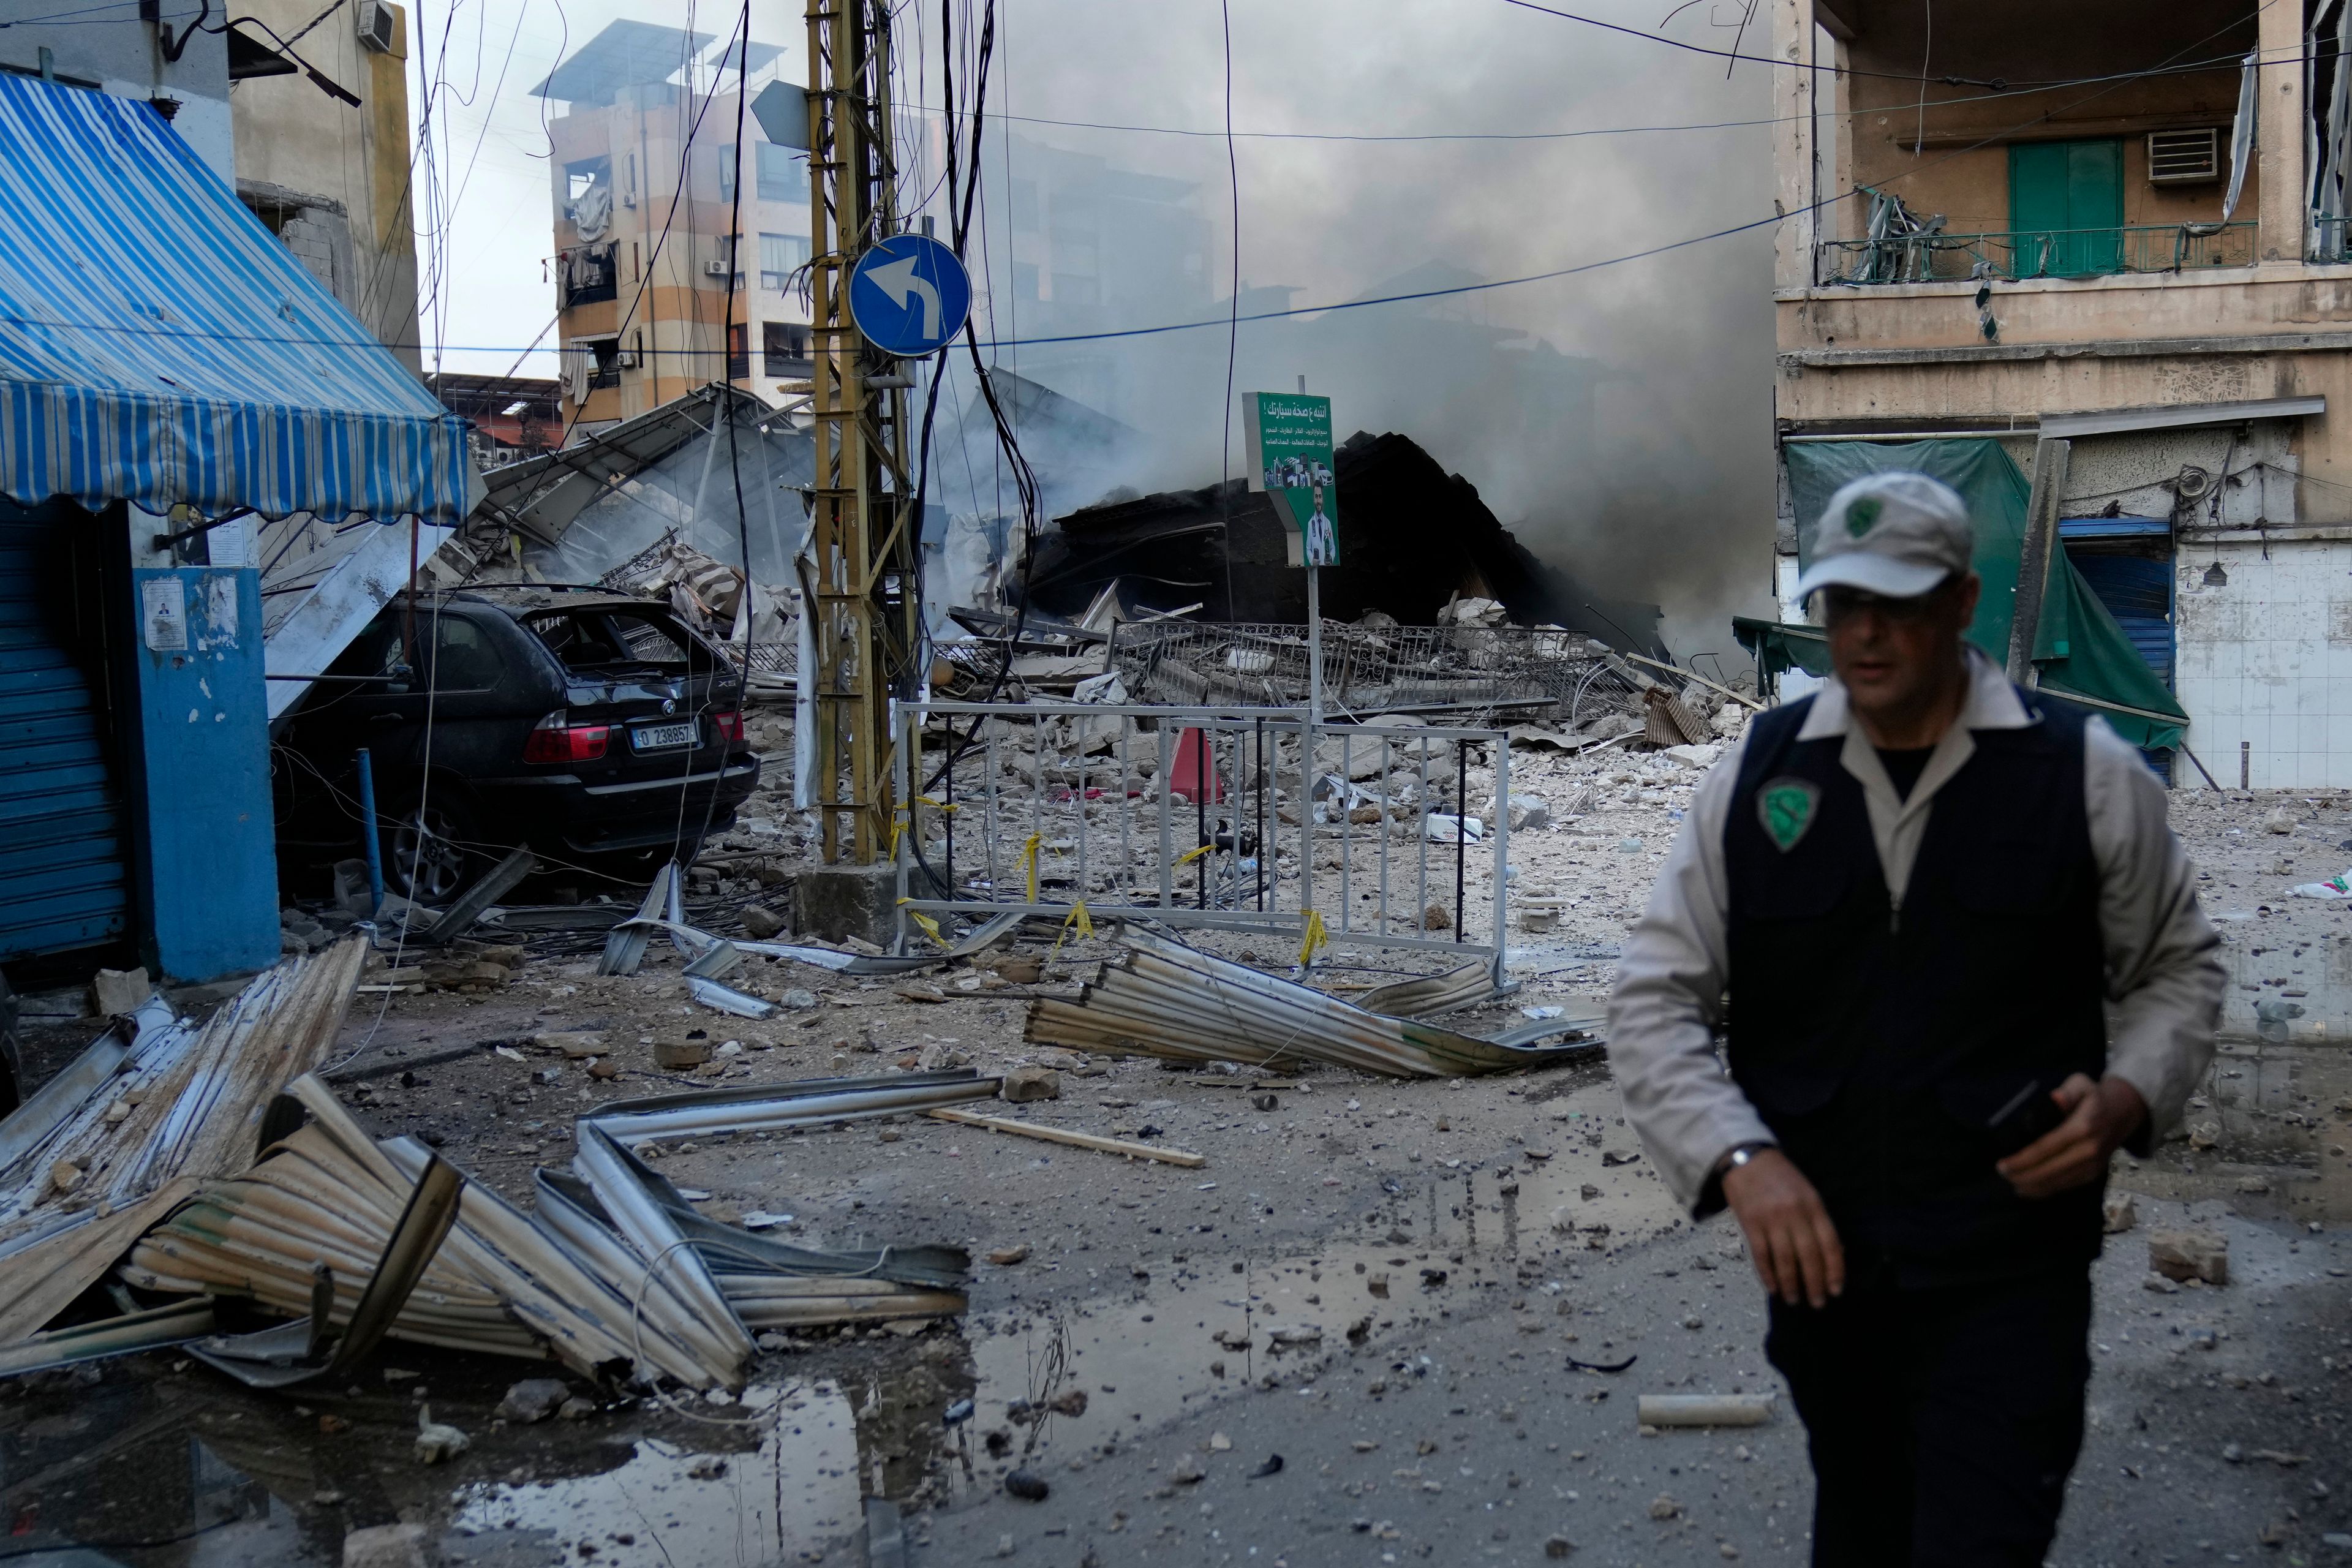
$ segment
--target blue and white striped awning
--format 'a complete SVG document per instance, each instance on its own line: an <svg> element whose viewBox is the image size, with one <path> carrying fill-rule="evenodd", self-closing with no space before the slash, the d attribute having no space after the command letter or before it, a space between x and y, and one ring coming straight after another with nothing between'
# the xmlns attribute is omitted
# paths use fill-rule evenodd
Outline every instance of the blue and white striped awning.
<svg viewBox="0 0 2352 1568"><path fill-rule="evenodd" d="M242 505L275 518L297 511L457 523L467 508L467 423L446 411L240 202L147 103L0 72L0 490L26 506L64 495L93 509L123 499L158 513L184 501L208 516Z"/></svg>

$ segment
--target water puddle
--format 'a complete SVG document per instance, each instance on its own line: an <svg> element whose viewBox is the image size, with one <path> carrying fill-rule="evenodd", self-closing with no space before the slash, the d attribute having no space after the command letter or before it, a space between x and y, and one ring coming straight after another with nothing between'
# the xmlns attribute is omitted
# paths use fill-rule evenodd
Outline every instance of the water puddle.
<svg viewBox="0 0 2352 1568"><path fill-rule="evenodd" d="M2352 1221L2352 1037L2333 1046L2225 1040L2184 1118L2190 1139L2168 1142L2123 1179L2122 1185L2151 1196L2189 1201L2221 1197L2250 1218L2303 1223Z"/></svg>
<svg viewBox="0 0 2352 1568"><path fill-rule="evenodd" d="M454 1564L711 1565L856 1563L863 1500L887 1497L912 1512L995 1490L1017 1466L1062 1487L1102 1456L1245 1389L1316 1391L1319 1379L1412 1375L1349 1353L1352 1347L1470 1312L1513 1310L1556 1352L1573 1324L1568 1314L1596 1299L1606 1253L1680 1222L1615 1116L1614 1089L1563 1073L1528 1080L1523 1094L1548 1113L1542 1131L1483 1160L1413 1160L1391 1147L1385 1172L1347 1163L1333 1167L1358 1195L1339 1240L1318 1248L1234 1247L1230 1237L1274 1215L1265 1198L1229 1175L1174 1207L1226 1233L1154 1239L1158 1251L1095 1261L1086 1295L985 1313L925 1334L862 1329L766 1359L741 1401L637 1402L576 1422L501 1426L492 1412L508 1384L547 1369L394 1345L351 1388L279 1399L250 1394L165 1354L0 1384L0 1490L21 1560L55 1565L338 1564L347 1531L404 1520L424 1525ZM420 1405L471 1436L471 1451L446 1466L423 1466L410 1452Z"/></svg>
<svg viewBox="0 0 2352 1568"><path fill-rule="evenodd" d="M827 1549L858 1527L863 1496L858 1426L851 1405L837 1384L819 1382L749 1389L740 1406L694 1406L700 1431L689 1439L641 1437L620 1465L593 1475L482 1483L467 1488L457 1496L449 1529L472 1542L504 1536L504 1545L540 1547L535 1561L588 1560L609 1564L759 1563L824 1561Z"/></svg>

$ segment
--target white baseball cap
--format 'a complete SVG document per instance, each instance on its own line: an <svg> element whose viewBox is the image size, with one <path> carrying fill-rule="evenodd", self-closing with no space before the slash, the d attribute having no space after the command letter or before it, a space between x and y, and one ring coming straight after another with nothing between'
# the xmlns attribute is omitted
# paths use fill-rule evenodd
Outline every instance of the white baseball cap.
<svg viewBox="0 0 2352 1568"><path fill-rule="evenodd" d="M1845 585L1895 599L1924 595L1952 575L1971 571L1975 534L1964 502L1949 486L1916 471L1887 471L1852 480L1833 494L1814 529L1811 563L1796 586L1800 599L1824 586Z"/></svg>

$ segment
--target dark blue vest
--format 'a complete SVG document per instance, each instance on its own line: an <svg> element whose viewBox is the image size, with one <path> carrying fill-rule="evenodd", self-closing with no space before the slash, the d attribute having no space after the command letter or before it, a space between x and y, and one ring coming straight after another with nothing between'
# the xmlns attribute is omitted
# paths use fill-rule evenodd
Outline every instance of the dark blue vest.
<svg viewBox="0 0 2352 1568"><path fill-rule="evenodd" d="M1974 754L1936 795L1900 910L1891 903L1859 784L1839 763L1843 737L1798 742L1811 699L1760 714L1753 722L1725 836L1729 898L1728 1066L1734 1079L1826 1201L1856 1278L1914 1286L2000 1275L2090 1258L2099 1249L2102 1183L2046 1200L2021 1200L1992 1168L2001 1152L1988 1123L2029 1084L2046 1091L2076 1070L2096 1077L2105 1068L2104 961L2084 800L2083 721L2020 695L2035 721L2025 729L1976 731Z"/></svg>

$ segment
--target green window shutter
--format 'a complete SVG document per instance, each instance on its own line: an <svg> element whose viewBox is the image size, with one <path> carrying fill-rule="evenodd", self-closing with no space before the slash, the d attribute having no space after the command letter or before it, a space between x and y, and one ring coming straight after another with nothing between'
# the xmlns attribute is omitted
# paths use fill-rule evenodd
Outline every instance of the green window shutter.
<svg viewBox="0 0 2352 1568"><path fill-rule="evenodd" d="M2011 148L2011 223L2015 248L2014 275L2084 276L2114 271L2120 266L2123 210L2123 149L2119 140L2014 144Z"/></svg>

